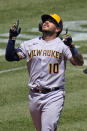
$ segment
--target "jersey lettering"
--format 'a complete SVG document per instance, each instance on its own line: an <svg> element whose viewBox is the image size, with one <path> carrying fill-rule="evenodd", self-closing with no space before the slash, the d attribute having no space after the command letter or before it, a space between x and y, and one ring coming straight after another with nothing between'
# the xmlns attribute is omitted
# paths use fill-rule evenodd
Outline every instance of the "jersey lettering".
<svg viewBox="0 0 87 131"><path fill-rule="evenodd" d="M35 56L41 56L42 50L33 50L30 52L28 52L29 57L32 59L34 55Z"/></svg>
<svg viewBox="0 0 87 131"><path fill-rule="evenodd" d="M49 50L33 50L29 52L28 53L29 56L32 60L33 56L45 56L54 57L58 59L59 60L63 59L62 58L62 53L58 52L59 51Z"/></svg>

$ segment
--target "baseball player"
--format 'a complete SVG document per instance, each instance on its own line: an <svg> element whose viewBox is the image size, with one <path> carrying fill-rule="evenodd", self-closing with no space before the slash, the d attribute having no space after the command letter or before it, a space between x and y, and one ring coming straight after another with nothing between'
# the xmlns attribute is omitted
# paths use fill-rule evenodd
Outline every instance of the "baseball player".
<svg viewBox="0 0 87 131"><path fill-rule="evenodd" d="M10 30L8 43L6 49L6 53L5 57L7 61L18 61L26 58L27 63L27 67L29 74L29 80L28 84L30 88L29 96L30 108L30 113L32 117L33 122L37 131L56 131L61 112L63 108L64 102L65 91L64 87L65 83L65 61L67 60L71 62L74 65L82 66L83 64L83 58L81 54L79 53L78 49L73 46L72 43L72 39L68 32L62 36L62 41L59 37L59 33L60 34L63 28L63 25L62 20L59 15L55 14L54 14L49 15L45 14L41 16L42 22L40 26L40 30L42 33L42 37L38 37L24 42L20 44L20 45L16 50L15 45L15 41L21 30L18 25L19 25L19 20L16 25L15 23Z"/></svg>

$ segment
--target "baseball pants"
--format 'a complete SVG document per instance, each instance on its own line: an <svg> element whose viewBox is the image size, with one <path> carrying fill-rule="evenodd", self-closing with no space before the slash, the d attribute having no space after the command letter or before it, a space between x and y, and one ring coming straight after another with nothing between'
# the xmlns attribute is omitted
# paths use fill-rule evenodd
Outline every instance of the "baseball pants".
<svg viewBox="0 0 87 131"><path fill-rule="evenodd" d="M65 93L64 88L62 89L60 89L56 91L52 91L46 94L38 93L34 92L30 90L29 97L29 101L30 113L32 117L33 122L37 131L55 131L55 130L57 127L59 118L64 104L64 99Z"/></svg>

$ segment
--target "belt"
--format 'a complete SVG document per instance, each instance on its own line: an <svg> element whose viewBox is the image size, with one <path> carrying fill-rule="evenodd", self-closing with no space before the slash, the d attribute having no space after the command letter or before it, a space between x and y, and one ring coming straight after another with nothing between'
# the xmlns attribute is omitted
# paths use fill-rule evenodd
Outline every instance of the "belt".
<svg viewBox="0 0 87 131"><path fill-rule="evenodd" d="M59 87L55 87L53 88L31 88L32 91L39 93L43 93L44 94L48 93L52 91L55 91L61 89Z"/></svg>

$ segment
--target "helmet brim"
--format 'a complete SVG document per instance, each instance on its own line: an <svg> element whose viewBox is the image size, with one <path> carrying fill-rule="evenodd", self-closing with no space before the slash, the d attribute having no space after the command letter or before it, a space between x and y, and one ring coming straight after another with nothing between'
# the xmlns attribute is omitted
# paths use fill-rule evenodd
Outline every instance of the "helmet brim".
<svg viewBox="0 0 87 131"><path fill-rule="evenodd" d="M63 26L62 21L61 19L59 23L50 15L46 14L43 15L41 17L43 23L47 20L49 19L53 20L56 25L62 29L63 28L62 24Z"/></svg>
<svg viewBox="0 0 87 131"><path fill-rule="evenodd" d="M41 16L43 24L46 20L50 19L53 20L58 26L58 24L54 18L49 15L45 14Z"/></svg>

